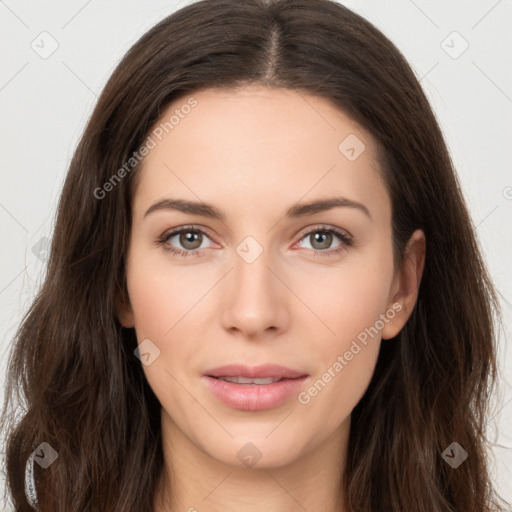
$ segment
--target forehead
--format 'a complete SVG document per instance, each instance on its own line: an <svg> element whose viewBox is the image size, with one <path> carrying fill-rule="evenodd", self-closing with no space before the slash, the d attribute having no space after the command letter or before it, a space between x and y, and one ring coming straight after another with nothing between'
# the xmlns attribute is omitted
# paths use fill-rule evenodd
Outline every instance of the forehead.
<svg viewBox="0 0 512 512"><path fill-rule="evenodd" d="M261 212L265 205L289 204L322 196L337 194L386 210L390 206L385 185L381 180L375 141L368 133L328 100L295 90L250 86L231 90L207 89L179 98L169 105L153 128L151 134L154 144L139 170L138 183L135 201L141 208L158 198L168 195L236 206L237 213L248 210Z"/></svg>

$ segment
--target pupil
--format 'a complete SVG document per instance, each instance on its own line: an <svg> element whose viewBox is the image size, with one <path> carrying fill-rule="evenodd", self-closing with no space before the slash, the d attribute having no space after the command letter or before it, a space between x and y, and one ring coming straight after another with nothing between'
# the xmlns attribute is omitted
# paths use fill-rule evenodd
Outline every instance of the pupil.
<svg viewBox="0 0 512 512"><path fill-rule="evenodd" d="M191 249L195 249L198 248L193 246L194 242L198 240L197 239L199 235L198 233L188 232L182 233L182 235L184 239L184 242L182 238L181 243L185 247ZM192 244L192 247L190 247L186 244Z"/></svg>
<svg viewBox="0 0 512 512"><path fill-rule="evenodd" d="M316 243L317 241L321 243L321 246L318 248L324 249L329 247L331 241L332 235L332 234L324 232L318 232L313 235Z"/></svg>

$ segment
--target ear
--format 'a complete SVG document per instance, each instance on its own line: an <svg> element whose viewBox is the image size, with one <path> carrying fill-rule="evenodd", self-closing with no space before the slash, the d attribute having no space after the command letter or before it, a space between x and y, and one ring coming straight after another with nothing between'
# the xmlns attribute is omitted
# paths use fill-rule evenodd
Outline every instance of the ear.
<svg viewBox="0 0 512 512"><path fill-rule="evenodd" d="M128 328L134 327L135 324L133 311L131 305L129 301L125 296L122 290L119 290L116 297L116 309L117 317L119 321L123 327Z"/></svg>
<svg viewBox="0 0 512 512"><path fill-rule="evenodd" d="M426 249L426 240L424 232L418 229L411 236L405 249L404 260L402 267L395 277L391 291L389 309L393 309L396 313L392 320L386 323L381 334L382 339L389 339L395 337L403 328L410 316L418 298L418 292L424 268Z"/></svg>

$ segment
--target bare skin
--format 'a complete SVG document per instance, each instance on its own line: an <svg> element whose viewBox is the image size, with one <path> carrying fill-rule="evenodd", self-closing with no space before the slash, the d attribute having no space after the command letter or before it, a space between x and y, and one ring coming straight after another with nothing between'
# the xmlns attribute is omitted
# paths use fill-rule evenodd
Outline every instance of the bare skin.
<svg viewBox="0 0 512 512"><path fill-rule="evenodd" d="M125 327L135 327L139 343L148 338L161 352L143 371L162 406L162 431L165 468L154 502L154 512L198 511L345 512L341 481L347 450L351 412L366 390L374 371L381 340L392 338L403 328L415 304L424 264L425 236L419 229L411 237L403 270L395 273L393 265L390 197L379 175L375 144L370 135L325 99L286 90L253 86L233 91L205 90L192 95L199 102L148 154L141 169L133 203L133 223L127 265L129 304L120 305L119 318ZM237 362L252 366L273 362L308 374L300 391L277 406L257 411L237 410L218 400L204 383L203 373L213 367ZM150 207L164 198L209 202L224 213L224 220L163 208L144 215ZM341 196L363 205L367 210L346 205L292 219L284 215L295 204ZM353 133L366 147L352 162L338 145ZM160 244L155 241L177 227L190 225L197 240L178 234ZM245 446L258 461L250 467L238 453ZM334 227L353 239L349 246L333 232L321 234ZM186 103L187 97L172 104L161 118L168 119L173 110ZM361 334L373 326L379 332L361 343ZM165 250L170 247L195 253L183 257ZM316 392L308 390L321 378L326 385ZM244 254L259 255L249 264ZM346 364L334 368L340 354Z"/></svg>

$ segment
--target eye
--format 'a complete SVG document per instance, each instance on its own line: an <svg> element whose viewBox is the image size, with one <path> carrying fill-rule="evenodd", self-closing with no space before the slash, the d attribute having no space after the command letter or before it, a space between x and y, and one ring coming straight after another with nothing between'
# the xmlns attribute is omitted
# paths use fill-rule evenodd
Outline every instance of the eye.
<svg viewBox="0 0 512 512"><path fill-rule="evenodd" d="M322 225L319 225L310 230L302 236L299 242L306 240L310 242L314 256L334 256L346 250L353 245L353 240L351 235L341 229ZM211 239L203 230L193 226L183 226L164 234L155 241L156 245L161 245L166 250L180 257L195 256L204 248L203 243L206 239ZM337 238L339 242L334 248L330 248L332 244Z"/></svg>
<svg viewBox="0 0 512 512"><path fill-rule="evenodd" d="M301 239L309 242L313 251L315 256L331 256L336 255L353 245L352 237L347 233L337 228L325 226L317 226L313 229L308 231ZM338 245L331 249L330 248L333 242L337 238L339 241Z"/></svg>
<svg viewBox="0 0 512 512"><path fill-rule="evenodd" d="M164 233L161 237L157 239L155 243L163 246L165 250L177 255L185 257L196 254L201 249L203 249L202 244L205 238L209 238L204 231L193 226L183 226L168 233ZM184 249L179 249L180 245Z"/></svg>

